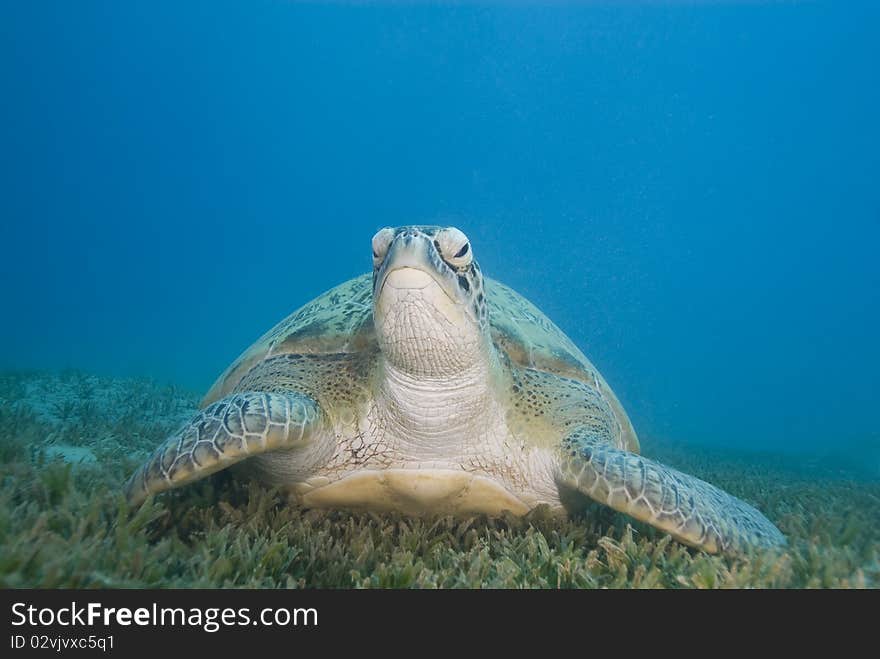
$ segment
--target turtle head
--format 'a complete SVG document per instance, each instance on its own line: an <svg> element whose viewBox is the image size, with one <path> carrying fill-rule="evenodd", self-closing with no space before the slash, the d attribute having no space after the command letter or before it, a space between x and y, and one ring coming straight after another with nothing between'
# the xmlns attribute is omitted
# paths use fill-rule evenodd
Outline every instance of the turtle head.
<svg viewBox="0 0 880 659"><path fill-rule="evenodd" d="M398 370L417 376L451 376L464 371L487 359L491 348L488 325L488 315L482 275L469 241L463 232L455 228L408 226L395 229L383 228L373 238L373 314L378 343L386 359Z"/></svg>

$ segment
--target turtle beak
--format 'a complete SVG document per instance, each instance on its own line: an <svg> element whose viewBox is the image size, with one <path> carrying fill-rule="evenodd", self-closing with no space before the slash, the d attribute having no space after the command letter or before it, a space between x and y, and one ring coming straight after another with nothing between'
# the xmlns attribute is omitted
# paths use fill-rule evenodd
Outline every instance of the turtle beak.
<svg viewBox="0 0 880 659"><path fill-rule="evenodd" d="M377 297L381 295L384 288L390 282L393 287L398 288L424 289L433 281L440 283L436 265L432 264L431 253L433 248L427 236L408 233L403 233L396 237L390 247L376 278L376 286L374 292Z"/></svg>
<svg viewBox="0 0 880 659"><path fill-rule="evenodd" d="M374 312L381 317L404 300L420 300L431 305L453 323L460 323L467 307L466 300L461 299L456 283L441 270L443 266L430 237L424 234L407 232L397 236L389 248L382 266L376 274L376 283L373 294Z"/></svg>
<svg viewBox="0 0 880 659"><path fill-rule="evenodd" d="M427 271L432 267L428 252L432 247L427 237L423 235L416 235L408 233L403 233L396 237L390 246L382 267L386 273L402 267L410 267Z"/></svg>
<svg viewBox="0 0 880 659"><path fill-rule="evenodd" d="M434 248L427 236L422 235L400 234L392 244L377 277L374 295L375 311L382 316L390 307L399 303L402 299L417 296L429 302L450 321L459 320L460 312L454 308L457 304L454 295L450 293L448 284L432 260Z"/></svg>

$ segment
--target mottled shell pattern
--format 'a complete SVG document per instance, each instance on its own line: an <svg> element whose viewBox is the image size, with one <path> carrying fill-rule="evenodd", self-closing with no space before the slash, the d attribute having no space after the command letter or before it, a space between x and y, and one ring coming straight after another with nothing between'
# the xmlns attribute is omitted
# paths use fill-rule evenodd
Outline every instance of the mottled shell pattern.
<svg viewBox="0 0 880 659"><path fill-rule="evenodd" d="M260 361L283 354L331 354L379 351L373 326L372 307L373 274L364 274L332 289L300 308L279 323L242 354L218 379L202 401L202 408L231 393L242 378ZM614 408L618 418L627 419L617 398L595 367L564 333L533 304L507 286L491 279L484 278L491 335L496 348L518 366L547 372L596 386ZM627 450L638 452L639 446L631 426L628 435L633 438Z"/></svg>

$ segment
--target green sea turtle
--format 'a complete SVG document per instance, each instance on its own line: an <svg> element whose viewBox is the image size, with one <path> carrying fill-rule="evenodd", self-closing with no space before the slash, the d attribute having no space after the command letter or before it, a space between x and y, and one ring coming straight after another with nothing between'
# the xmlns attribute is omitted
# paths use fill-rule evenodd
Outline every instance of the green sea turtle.
<svg viewBox="0 0 880 659"><path fill-rule="evenodd" d="M409 226L379 231L372 239L373 271L335 287L289 316L242 354L215 383L202 402L202 411L162 444L125 485L129 500L136 504L152 494L190 483L231 466L270 485L283 487L302 506L401 511L405 513L525 513L542 503L563 514L591 499L668 532L678 540L710 552L734 552L784 544L782 533L755 508L707 483L639 455L639 442L625 411L603 377L575 345L533 305L511 289L482 275L467 237L456 228Z"/></svg>

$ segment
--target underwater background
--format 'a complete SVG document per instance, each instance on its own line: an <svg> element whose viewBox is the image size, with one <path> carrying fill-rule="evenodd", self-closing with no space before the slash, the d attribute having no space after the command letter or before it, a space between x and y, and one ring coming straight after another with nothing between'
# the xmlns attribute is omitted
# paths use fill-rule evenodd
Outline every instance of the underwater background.
<svg viewBox="0 0 880 659"><path fill-rule="evenodd" d="M189 414L196 400L238 354L285 315L338 283L371 269L370 238L381 226L451 224L468 233L483 271L529 297L583 349L621 398L649 456L665 441L696 449L668 449L681 465L757 503L779 500L769 513L806 556L811 532L843 545L880 521L880 345L880 66L880 5L874 2L462 3L118 2L75 2L6 2L0 8L0 215L2 222L0 369L0 428L15 428L18 444L2 451L7 464L17 464L46 433L33 424L56 422L67 403L101 391L90 426L62 439L65 446L86 445L96 465L108 463L99 441L132 441L145 451ZM16 467L21 482L37 478L46 492L0 495L0 545L15 506L31 497L81 518L95 486L38 467ZM805 561L785 580L729 580L735 585L877 585L879 539L873 530L831 578L814 580L820 569ZM167 574L108 577L114 568L26 572L23 559L0 567L6 585L168 585ZM264 583L177 572L176 584L291 585L276 575ZM843 489L821 522L798 521L834 487ZM295 584L352 585L313 568ZM735 451L737 468L713 474L714 452ZM846 482L809 489L816 468ZM37 539L21 534L3 548L8 557ZM794 510L786 479L807 489ZM748 477L761 483L761 493L736 492ZM139 539L144 551L158 552L155 532ZM15 402L30 399L27 426ZM161 523L187 529L178 512ZM460 583L511 584L478 576ZM396 572L383 585L408 585ZM147 510L136 524L157 523Z"/></svg>

